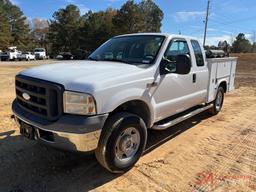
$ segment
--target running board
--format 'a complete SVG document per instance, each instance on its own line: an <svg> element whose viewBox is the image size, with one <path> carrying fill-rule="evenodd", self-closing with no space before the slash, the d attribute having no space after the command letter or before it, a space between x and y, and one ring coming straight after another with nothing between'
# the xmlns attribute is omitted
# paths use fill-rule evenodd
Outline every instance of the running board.
<svg viewBox="0 0 256 192"><path fill-rule="evenodd" d="M171 120L170 121L163 124L153 125L152 129L157 130L164 130L179 123L196 115L213 107L213 104L212 104L205 106L197 109L186 114L175 119Z"/></svg>

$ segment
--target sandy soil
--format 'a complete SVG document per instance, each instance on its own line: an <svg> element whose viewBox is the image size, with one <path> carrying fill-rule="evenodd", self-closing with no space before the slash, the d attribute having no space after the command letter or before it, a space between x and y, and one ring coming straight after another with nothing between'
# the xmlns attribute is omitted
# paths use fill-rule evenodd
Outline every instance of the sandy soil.
<svg viewBox="0 0 256 192"><path fill-rule="evenodd" d="M26 139L20 136L18 129L11 118L11 103L14 98L14 77L16 73L35 64L24 63L20 66L13 63L0 63L0 165L0 191L9 192L83 191L199 191L256 191L256 74L256 55L240 55L236 81L237 89L226 96L223 110L219 115L211 117L206 113L201 114L165 131L160 132L150 131L148 144L145 154L132 170L122 175L113 175L101 168L92 154L78 154L62 152L42 146L35 142Z"/></svg>

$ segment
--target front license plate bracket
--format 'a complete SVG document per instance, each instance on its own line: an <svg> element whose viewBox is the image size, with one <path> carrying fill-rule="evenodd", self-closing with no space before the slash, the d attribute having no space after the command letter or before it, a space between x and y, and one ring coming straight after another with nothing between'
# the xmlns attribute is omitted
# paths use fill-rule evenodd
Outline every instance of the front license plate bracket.
<svg viewBox="0 0 256 192"><path fill-rule="evenodd" d="M35 128L34 130L33 126L30 125L23 122L21 122L20 127L20 131L21 135L22 135L27 138L33 140L35 135Z"/></svg>

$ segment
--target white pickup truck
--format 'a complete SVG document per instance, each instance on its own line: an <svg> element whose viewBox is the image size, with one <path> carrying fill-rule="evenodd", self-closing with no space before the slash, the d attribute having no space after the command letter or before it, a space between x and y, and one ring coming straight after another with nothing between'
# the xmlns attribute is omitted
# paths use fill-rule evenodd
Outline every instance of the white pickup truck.
<svg viewBox="0 0 256 192"><path fill-rule="evenodd" d="M18 52L17 47L9 47L7 51L1 53L1 60L7 61L11 60L14 61L18 59L18 57L21 53L21 51L19 51Z"/></svg>
<svg viewBox="0 0 256 192"><path fill-rule="evenodd" d="M22 53L18 55L18 60L21 60L19 61L24 60L30 61L31 60L35 60L35 55L33 53L29 52L22 52Z"/></svg>
<svg viewBox="0 0 256 192"><path fill-rule="evenodd" d="M193 38L182 36L157 33L143 33L118 36L111 39L101 46L89 56L88 60L57 64L46 65L28 69L16 75L16 98L12 105L16 121L20 128L21 134L28 138L62 149L85 152L94 150L99 163L108 170L114 173L120 173L128 170L138 161L146 146L148 129L164 130L198 113L208 110L215 115L221 110L225 93L234 89L234 83L236 64L236 58L206 59L203 47Z"/></svg>
<svg viewBox="0 0 256 192"><path fill-rule="evenodd" d="M48 59L48 56L46 54L46 50L43 48L35 48L34 51L35 58L39 60L41 59L44 60L44 59Z"/></svg>

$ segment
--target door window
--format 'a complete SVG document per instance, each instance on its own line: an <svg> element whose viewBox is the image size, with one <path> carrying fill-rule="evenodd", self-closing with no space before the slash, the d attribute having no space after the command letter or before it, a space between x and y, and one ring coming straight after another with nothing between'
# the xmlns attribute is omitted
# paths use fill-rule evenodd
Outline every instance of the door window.
<svg viewBox="0 0 256 192"><path fill-rule="evenodd" d="M188 45L186 41L184 40L173 40L175 41L171 41L164 55L164 59L167 59L168 61L171 65L168 66L172 68L170 71L175 72L176 70L176 64L177 56L182 55L190 55L190 53Z"/></svg>
<svg viewBox="0 0 256 192"><path fill-rule="evenodd" d="M191 42L194 52L196 60L197 67L198 66L204 66L204 60L201 48L198 42L199 41L193 40L191 40Z"/></svg>

